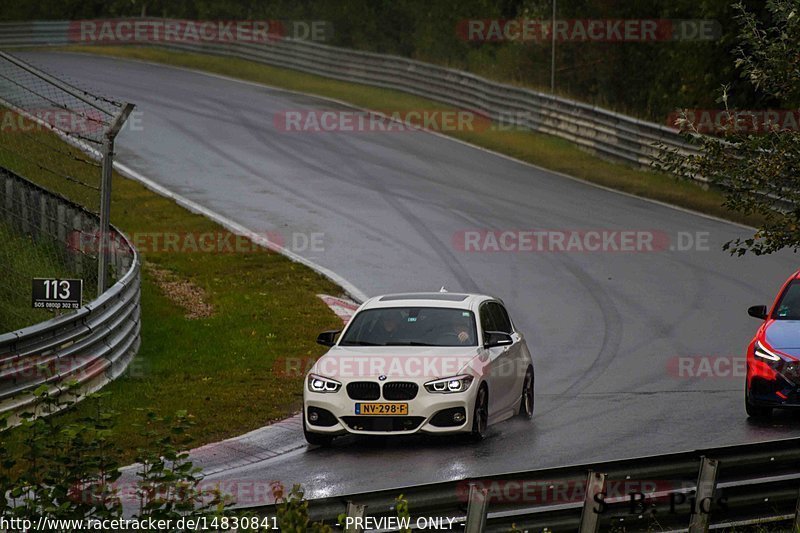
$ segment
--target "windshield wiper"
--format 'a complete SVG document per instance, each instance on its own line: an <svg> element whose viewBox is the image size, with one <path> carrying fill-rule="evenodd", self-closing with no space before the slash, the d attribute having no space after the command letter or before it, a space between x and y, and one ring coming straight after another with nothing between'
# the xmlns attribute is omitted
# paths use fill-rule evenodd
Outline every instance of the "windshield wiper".
<svg viewBox="0 0 800 533"><path fill-rule="evenodd" d="M412 341L406 342L389 342L384 345L388 346L435 346L437 345L422 342Z"/></svg>
<svg viewBox="0 0 800 533"><path fill-rule="evenodd" d="M348 346L384 346L384 344L377 343L366 341L343 341L339 344L341 345Z"/></svg>

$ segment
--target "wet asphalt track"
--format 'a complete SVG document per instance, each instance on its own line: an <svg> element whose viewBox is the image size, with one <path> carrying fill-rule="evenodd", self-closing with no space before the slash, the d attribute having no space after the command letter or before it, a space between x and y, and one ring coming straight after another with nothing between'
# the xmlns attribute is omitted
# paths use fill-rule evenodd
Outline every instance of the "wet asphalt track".
<svg viewBox="0 0 800 533"><path fill-rule="evenodd" d="M390 442L343 439L331 449L300 449L214 475L218 478L272 480L304 484L309 496L322 496L472 476L800 435L800 418L782 414L766 424L749 423L743 412L743 378L676 378L667 368L676 356L741 356L758 323L745 314L748 305L768 302L798 261L790 254L761 258L733 258L720 250L722 242L748 233L740 227L596 188L426 133L283 133L275 130L273 114L284 110L340 107L307 97L169 68L98 57L28 52L23 57L103 93L138 104L143 131L124 131L118 141L119 160L168 188L259 232L324 233L324 252L297 252L340 274L368 294L437 288L493 293L504 299L535 354L537 381L537 413L532 423L513 421L493 426L486 442L466 446L448 439L406 438ZM674 238L680 232L708 232L711 251L632 253L465 253L453 248L453 234L464 229L522 229L526 228L659 230ZM285 432L288 449L302 438L297 429Z"/></svg>

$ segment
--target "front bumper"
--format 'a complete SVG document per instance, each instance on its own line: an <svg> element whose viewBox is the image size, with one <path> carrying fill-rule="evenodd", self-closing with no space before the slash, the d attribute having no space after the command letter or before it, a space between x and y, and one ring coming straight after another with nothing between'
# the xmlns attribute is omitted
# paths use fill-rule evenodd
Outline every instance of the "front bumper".
<svg viewBox="0 0 800 533"><path fill-rule="evenodd" d="M475 380L466 391L458 393L430 393L424 388L424 384L433 378L423 380L407 379L382 382L370 379L355 379L344 382L337 393L320 393L309 391L307 385L304 385L304 397L305 427L308 432L332 435L340 435L348 433L366 435L399 435L419 433L438 434L447 434L468 432L472 429L473 408L478 385ZM356 403L404 403L408 405L408 415L356 415ZM412 400L391 400L384 398L382 386L398 382L418 384L418 392ZM351 398L346 387L351 382L370 382L378 384L381 388L381 396L373 400ZM453 421L453 416L456 412L462 413L464 422L458 423ZM310 411L317 411L318 419L315 423L309 420ZM449 425L442 425L449 421Z"/></svg>
<svg viewBox="0 0 800 533"><path fill-rule="evenodd" d="M779 374L777 379L772 380L755 377L749 380L748 400L750 404L757 406L779 408L795 408L800 409L800 387L789 381Z"/></svg>

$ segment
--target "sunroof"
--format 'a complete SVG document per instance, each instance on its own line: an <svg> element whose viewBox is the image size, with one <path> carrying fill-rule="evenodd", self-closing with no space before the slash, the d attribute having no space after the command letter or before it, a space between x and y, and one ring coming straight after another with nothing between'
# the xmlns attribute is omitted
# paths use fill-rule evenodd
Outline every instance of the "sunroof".
<svg viewBox="0 0 800 533"><path fill-rule="evenodd" d="M403 294L389 295L381 297L380 301L412 300L428 300L451 301L463 301L469 296L465 294L443 293L410 293L408 294Z"/></svg>

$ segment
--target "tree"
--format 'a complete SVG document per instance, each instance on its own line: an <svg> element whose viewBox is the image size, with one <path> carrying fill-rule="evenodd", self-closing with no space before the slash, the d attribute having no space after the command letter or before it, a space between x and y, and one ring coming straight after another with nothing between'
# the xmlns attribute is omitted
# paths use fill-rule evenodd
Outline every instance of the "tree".
<svg viewBox="0 0 800 533"><path fill-rule="evenodd" d="M684 111L677 123L687 140L699 149L698 155L689 155L677 150L666 153L656 166L685 178L700 177L723 189L726 208L748 215L756 215L761 221L752 237L730 241L724 247L733 254L742 255L749 252L759 255L772 253L785 248L797 251L800 246L800 119L800 3L796 0L768 0L764 21L740 4L736 6L740 29L736 65L742 75L757 91L763 112L741 111L728 108L729 99L728 88L723 89L720 100L727 112L709 136L695 117Z"/></svg>
<svg viewBox="0 0 800 533"><path fill-rule="evenodd" d="M93 404L89 414L81 417L47 414L70 407L81 396L78 383L68 383L66 392L53 397L45 385L35 391L35 401L30 412L22 413L19 428L5 429L8 413L0 415L0 430L11 431L13 435L4 432L0 441L0 502L0 523L9 523L10 519L29 520L35 525L39 519L68 519L88 521L121 519L124 515L124 502L131 500L132 519L170 520L166 533L185 531L178 525L181 518L204 518L209 525L215 520L250 517L246 512L229 509L234 500L216 487L208 487L198 469L193 466L185 449L190 442L188 432L194 423L184 411L166 419L148 411L146 424L140 428L141 434L149 439L147 447L138 449L133 479L122 481L123 474L117 459L121 452L113 440L119 414L105 409L103 402L108 393L93 394L82 401ZM257 529L258 522L246 522ZM238 531L248 531L250 527L240 527Z"/></svg>

